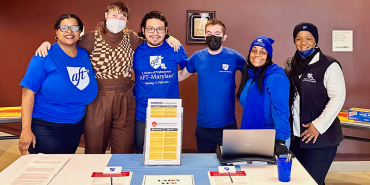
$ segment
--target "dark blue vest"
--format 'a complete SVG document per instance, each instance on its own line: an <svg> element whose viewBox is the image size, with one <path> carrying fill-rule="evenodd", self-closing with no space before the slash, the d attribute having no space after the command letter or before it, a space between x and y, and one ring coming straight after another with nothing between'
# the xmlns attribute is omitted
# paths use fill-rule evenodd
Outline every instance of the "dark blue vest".
<svg viewBox="0 0 370 185"><path fill-rule="evenodd" d="M305 71L302 75L300 79L300 123L306 124L311 122L320 116L325 108L330 99L327 94L327 90L324 85L324 76L327 69L332 63L336 62L340 65L338 61L330 56L324 54L320 51L320 59L316 63L309 65ZM303 142L300 143L301 148L317 148L337 145L344 139L343 136L340 124L340 120L337 116L331 125L325 133L319 135L315 143L310 142L306 144ZM305 128L301 125L300 130L302 134L307 128Z"/></svg>

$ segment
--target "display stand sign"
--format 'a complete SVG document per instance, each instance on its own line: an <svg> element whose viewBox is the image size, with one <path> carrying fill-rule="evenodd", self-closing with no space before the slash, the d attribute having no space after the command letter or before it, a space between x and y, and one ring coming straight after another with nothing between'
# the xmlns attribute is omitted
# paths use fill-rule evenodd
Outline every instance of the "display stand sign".
<svg viewBox="0 0 370 185"><path fill-rule="evenodd" d="M145 138L144 151L144 165L180 165L180 160L182 145L182 99L148 99L147 115L146 122Z"/></svg>

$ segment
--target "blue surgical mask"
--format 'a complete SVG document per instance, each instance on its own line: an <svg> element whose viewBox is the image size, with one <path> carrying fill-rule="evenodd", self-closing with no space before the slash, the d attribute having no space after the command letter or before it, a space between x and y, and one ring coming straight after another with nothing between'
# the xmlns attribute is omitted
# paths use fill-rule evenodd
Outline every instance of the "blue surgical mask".
<svg viewBox="0 0 370 185"><path fill-rule="evenodd" d="M302 51L304 52L297 50L300 55L303 59L305 59L311 55L315 50L315 48L312 48L306 51Z"/></svg>

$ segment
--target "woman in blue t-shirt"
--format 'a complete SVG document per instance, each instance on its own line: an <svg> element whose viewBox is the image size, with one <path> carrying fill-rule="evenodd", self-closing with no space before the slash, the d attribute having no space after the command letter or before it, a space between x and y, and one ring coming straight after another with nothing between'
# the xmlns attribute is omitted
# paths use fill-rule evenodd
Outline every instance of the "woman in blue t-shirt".
<svg viewBox="0 0 370 185"><path fill-rule="evenodd" d="M242 72L241 82L237 93L237 97L243 108L243 115L241 125L241 129L276 129L275 144L275 155L283 154L289 152L284 142L290 137L289 112L288 102L289 100L289 91L290 83L283 69L272 62L273 52L272 44L274 43L274 40L265 36L258 36L251 44L246 64Z"/></svg>
<svg viewBox="0 0 370 185"><path fill-rule="evenodd" d="M76 15L70 14L64 14L57 19L54 25L57 42L52 45L48 56L44 57L33 56L31 60L25 75L20 84L22 88L22 112L21 134L19 142L19 149L22 155L26 154L27 150L32 154L36 153L59 154L71 154L75 153L82 135L84 126L84 117L86 109L86 105L93 101L97 95L97 83L91 65L88 53L84 50L76 46L76 42L79 40L81 31L83 30L83 23Z"/></svg>

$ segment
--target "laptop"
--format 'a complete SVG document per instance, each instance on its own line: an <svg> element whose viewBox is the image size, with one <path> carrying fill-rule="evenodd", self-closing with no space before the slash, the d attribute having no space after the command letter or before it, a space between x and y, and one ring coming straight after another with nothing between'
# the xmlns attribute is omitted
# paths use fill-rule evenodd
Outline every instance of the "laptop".
<svg viewBox="0 0 370 185"><path fill-rule="evenodd" d="M222 158L250 157L260 157L273 158L274 156L275 133L275 129L240 129L242 130L236 129L224 129L223 132L223 139L221 151Z"/></svg>

